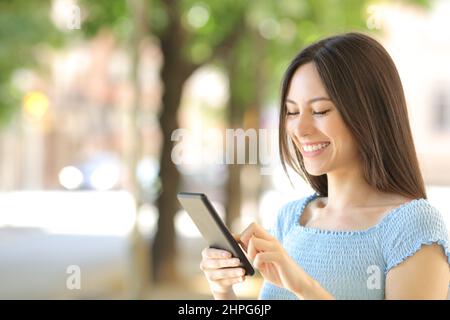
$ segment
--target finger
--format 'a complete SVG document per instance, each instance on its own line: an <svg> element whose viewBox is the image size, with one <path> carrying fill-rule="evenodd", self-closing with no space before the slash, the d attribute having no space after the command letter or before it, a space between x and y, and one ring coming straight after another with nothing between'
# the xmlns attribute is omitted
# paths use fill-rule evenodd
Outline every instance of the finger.
<svg viewBox="0 0 450 320"><path fill-rule="evenodd" d="M254 259L257 253L257 251L254 244L255 238L256 237L252 237L248 242L247 255L250 261L253 262Z"/></svg>
<svg viewBox="0 0 450 320"><path fill-rule="evenodd" d="M244 252L244 253L247 252L248 249L247 244L246 246L243 242L239 242L238 244Z"/></svg>
<svg viewBox="0 0 450 320"><path fill-rule="evenodd" d="M231 253L225 250L218 249L212 248L206 248L202 250L202 256L203 258L218 259L230 258L232 257Z"/></svg>
<svg viewBox="0 0 450 320"><path fill-rule="evenodd" d="M229 259L203 259L200 265L201 270L213 269L217 269L229 267L238 267L240 264L240 260L237 258L233 258Z"/></svg>
<svg viewBox="0 0 450 320"><path fill-rule="evenodd" d="M232 234L233 238L237 241L239 246L245 251L247 250L247 246L241 241L241 237L240 234Z"/></svg>
<svg viewBox="0 0 450 320"><path fill-rule="evenodd" d="M253 262L253 266L258 269L264 266L265 263L273 263L278 264L280 256L280 254L276 252L261 252L257 254L256 254L255 258Z"/></svg>
<svg viewBox="0 0 450 320"><path fill-rule="evenodd" d="M251 240L253 244L254 249L258 252L263 251L277 251L277 244L273 240L267 240L263 239L253 236Z"/></svg>
<svg viewBox="0 0 450 320"><path fill-rule="evenodd" d="M241 277L245 275L245 270L242 268L228 268L224 269L206 270L205 273L206 277L211 281L215 281L232 278L239 277Z"/></svg>
<svg viewBox="0 0 450 320"><path fill-rule="evenodd" d="M247 254L248 258L252 261L254 260L256 255L260 252L273 251L277 251L277 247L276 243L272 240L270 241L252 236L248 243Z"/></svg>
<svg viewBox="0 0 450 320"><path fill-rule="evenodd" d="M220 286L225 286L225 287L233 285L237 283L240 283L245 281L245 276L239 276L241 277L237 277L220 280L216 281L215 283Z"/></svg>
<svg viewBox="0 0 450 320"><path fill-rule="evenodd" d="M266 230L259 225L255 223L252 223L241 233L240 240L242 242L246 245L248 245L248 242L252 236L256 236L256 237L268 240L270 240L272 237Z"/></svg>

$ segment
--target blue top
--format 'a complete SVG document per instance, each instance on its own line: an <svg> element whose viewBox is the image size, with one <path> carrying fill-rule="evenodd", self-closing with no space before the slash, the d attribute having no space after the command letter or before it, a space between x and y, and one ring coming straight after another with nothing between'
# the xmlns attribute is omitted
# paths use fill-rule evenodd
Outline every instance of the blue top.
<svg viewBox="0 0 450 320"><path fill-rule="evenodd" d="M420 249L423 244L437 243L443 247L450 264L450 242L448 233L442 215L424 199L415 199L392 210L376 225L368 229L359 231L336 231L305 227L300 224L300 217L308 203L318 196L314 194L305 198L287 203L280 211L273 229L272 234L280 241L287 252L299 265L325 289L337 299L385 299L385 278L390 269L397 265ZM260 295L260 299L298 299L293 293L287 290L265 282Z"/></svg>

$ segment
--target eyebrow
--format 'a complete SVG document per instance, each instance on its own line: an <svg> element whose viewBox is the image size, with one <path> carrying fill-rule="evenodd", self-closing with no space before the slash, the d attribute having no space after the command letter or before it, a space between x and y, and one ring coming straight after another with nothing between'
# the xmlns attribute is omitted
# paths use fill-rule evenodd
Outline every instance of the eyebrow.
<svg viewBox="0 0 450 320"><path fill-rule="evenodd" d="M319 101L330 101L332 100L326 97L316 97L314 98L313 98L307 101L307 104L309 104ZM291 103L292 104L297 105L297 103L295 101L291 100L288 98L286 100L287 103Z"/></svg>

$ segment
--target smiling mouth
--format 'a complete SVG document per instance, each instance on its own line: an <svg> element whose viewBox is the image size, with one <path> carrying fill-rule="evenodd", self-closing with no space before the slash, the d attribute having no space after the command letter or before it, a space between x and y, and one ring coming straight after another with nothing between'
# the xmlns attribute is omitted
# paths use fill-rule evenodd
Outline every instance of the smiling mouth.
<svg viewBox="0 0 450 320"><path fill-rule="evenodd" d="M330 145L330 142L323 142L325 143L309 144L305 145L305 144L301 146L302 152L303 154L308 155L315 155L321 153L324 149Z"/></svg>
<svg viewBox="0 0 450 320"><path fill-rule="evenodd" d="M306 145L302 145L302 147L303 151L308 152L312 152L323 149L329 145L330 143L331 142L328 142L324 143L312 144Z"/></svg>

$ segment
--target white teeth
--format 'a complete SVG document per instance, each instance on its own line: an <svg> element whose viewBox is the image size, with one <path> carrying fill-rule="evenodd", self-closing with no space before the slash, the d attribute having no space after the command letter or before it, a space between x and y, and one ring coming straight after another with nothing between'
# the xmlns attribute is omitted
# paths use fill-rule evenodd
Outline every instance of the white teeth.
<svg viewBox="0 0 450 320"><path fill-rule="evenodd" d="M311 152L316 151L320 149L322 149L327 146L328 146L329 143L324 143L322 144L310 145L306 145L302 146L303 150L307 152Z"/></svg>

